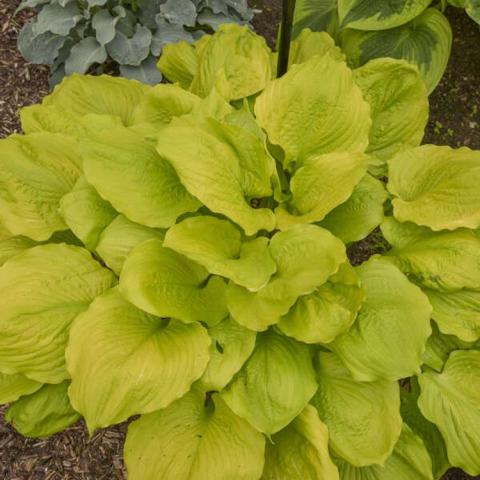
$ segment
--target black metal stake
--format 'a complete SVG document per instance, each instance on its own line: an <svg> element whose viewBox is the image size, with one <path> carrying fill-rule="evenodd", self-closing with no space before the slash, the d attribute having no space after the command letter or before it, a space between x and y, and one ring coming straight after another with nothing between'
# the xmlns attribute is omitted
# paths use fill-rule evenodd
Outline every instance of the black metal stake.
<svg viewBox="0 0 480 480"><path fill-rule="evenodd" d="M290 51L290 47L296 0L283 0L282 22L281 26L278 53L277 79L282 76L287 72Z"/></svg>

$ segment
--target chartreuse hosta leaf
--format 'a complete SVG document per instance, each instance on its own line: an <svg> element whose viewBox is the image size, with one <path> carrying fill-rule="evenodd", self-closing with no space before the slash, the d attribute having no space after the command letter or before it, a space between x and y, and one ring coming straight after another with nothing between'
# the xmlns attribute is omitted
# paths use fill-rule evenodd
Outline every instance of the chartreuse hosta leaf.
<svg viewBox="0 0 480 480"><path fill-rule="evenodd" d="M90 433L100 428L124 421L134 414L148 413L165 407L188 392L192 383L202 375L209 360L210 339L206 329L198 323L187 324L174 320L165 320L145 313L123 299L117 289L112 289L92 303L89 309L78 317L71 330L69 344L66 354L68 371L73 378L69 393L73 406L85 417Z"/></svg>
<svg viewBox="0 0 480 480"><path fill-rule="evenodd" d="M256 333L240 325L231 318L228 318L219 324L213 327L209 328L208 333L212 341L210 348L210 360L199 384L205 391L220 391L228 384L233 377L242 367L254 350L256 337Z"/></svg>
<svg viewBox="0 0 480 480"><path fill-rule="evenodd" d="M429 107L426 88L416 67L403 60L397 60L386 58L373 60L354 71L355 82L359 85L365 98L370 105L373 123L367 152L377 157L382 161L389 159L397 152L406 148L418 146L421 142L428 119ZM379 173L385 173L385 165ZM372 167L377 172L379 168Z"/></svg>
<svg viewBox="0 0 480 480"><path fill-rule="evenodd" d="M16 430L26 437L47 437L63 430L76 422L80 419L80 414L73 409L68 398L67 391L69 384L68 380L56 385L45 385L40 389L34 393L22 397L11 405L7 411L5 417L7 421L12 423Z"/></svg>
<svg viewBox="0 0 480 480"><path fill-rule="evenodd" d="M163 230L149 228L143 225L132 222L122 215L118 215L102 232L96 247L96 251L109 268L113 270L118 275L120 275L121 270L128 255L135 247L146 240L155 239L163 240L165 234Z"/></svg>
<svg viewBox="0 0 480 480"><path fill-rule="evenodd" d="M425 418L420 411L417 403L420 390L417 379L413 376L409 382L411 391L401 388L401 414L403 419L409 426L423 441L432 461L433 475L435 479L441 478L442 476L450 466L447 456L445 444L440 432L436 426Z"/></svg>
<svg viewBox="0 0 480 480"><path fill-rule="evenodd" d="M161 72L170 82L179 84L181 88L188 90L198 69L198 54L194 46L185 41L169 44L164 46L157 67ZM207 35L201 38L209 38Z"/></svg>
<svg viewBox="0 0 480 480"><path fill-rule="evenodd" d="M230 408L238 415L246 420L258 430L269 435L276 433L288 425L305 408L317 389L317 385L311 359L310 347L270 330L257 335L255 350L246 363L230 384L223 390L222 397Z"/></svg>
<svg viewBox="0 0 480 480"><path fill-rule="evenodd" d="M37 244L36 242L27 237L21 236L11 236L5 239L0 239L0 266L2 265L10 258Z"/></svg>
<svg viewBox="0 0 480 480"><path fill-rule="evenodd" d="M38 390L42 387L42 384L28 378L21 374L13 374L11 375L0 373L0 404L4 404L16 401L19 397L30 394Z"/></svg>
<svg viewBox="0 0 480 480"><path fill-rule="evenodd" d="M394 216L401 222L410 221L420 225L427 226L434 230L452 230L462 227L477 229L480 225L480 190L478 186L480 179L480 153L466 148L455 149L430 145L426 145L400 153L389 162L389 176L388 189L395 197L392 202L394 210Z"/></svg>
<svg viewBox="0 0 480 480"><path fill-rule="evenodd" d="M233 224L228 221L209 216L199 216L186 219L175 225L168 230L164 242L164 246L172 249L205 267L210 273L215 274L231 279L234 283L243 286L252 291L258 291L267 284L270 277L276 270L276 265L269 252L268 239L263 237L248 241L242 241L241 231Z"/></svg>
<svg viewBox="0 0 480 480"><path fill-rule="evenodd" d="M261 478L264 462L265 438L247 422L233 413L217 394L207 401L204 394L195 388L165 409L143 416L130 425L124 449L129 479L134 480L222 480L226 479L245 480L256 480Z"/></svg>
<svg viewBox="0 0 480 480"><path fill-rule="evenodd" d="M403 59L417 66L423 78L429 93L435 89L443 75L449 59L452 42L452 33L450 25L446 17L438 10L430 7L407 24L387 30L373 31L364 31L349 29L343 30L342 41L342 48L347 57L349 64L353 67L360 67L372 59L388 57L392 58ZM366 5L374 2L363 0ZM374 4L379 4L388 3L378 1Z"/></svg>
<svg viewBox="0 0 480 480"><path fill-rule="evenodd" d="M101 197L110 202L115 209L131 220L150 227L164 228L173 225L178 217L184 213L197 210L200 204L182 185L175 171L169 163L158 154L154 146L140 135L124 127L100 133L93 139L84 140L81 145L85 175L89 183L95 187Z"/></svg>
<svg viewBox="0 0 480 480"><path fill-rule="evenodd" d="M432 0L401 0L393 2L386 2L375 0L338 0L338 9L341 26L361 30L385 30L405 24L419 15L429 6Z"/></svg>
<svg viewBox="0 0 480 480"><path fill-rule="evenodd" d="M337 468L330 457L328 446L328 440L329 436L327 427L319 418L318 414L314 407L307 405L303 411L289 426L272 436L271 442L266 443L265 464L262 480L340 480Z"/></svg>
<svg viewBox="0 0 480 480"><path fill-rule="evenodd" d="M140 244L130 253L123 267L120 280L120 290L126 299L144 311L160 317L173 317L188 323L197 321L201 321L211 325L217 324L228 315L225 296L226 284L222 278L215 276L210 277L206 269L173 250L163 247L163 242L158 239L152 239Z"/></svg>
<svg viewBox="0 0 480 480"><path fill-rule="evenodd" d="M367 174L360 181L355 187L352 194L347 201L343 203L330 212L319 224L321 226L332 232L335 236L341 239L346 244L361 240L368 236L375 228L381 224L384 218L384 210L383 205L387 199L387 193L382 182Z"/></svg>
<svg viewBox="0 0 480 480"><path fill-rule="evenodd" d="M49 244L32 248L8 260L0 269L0 296L2 300L2 307L0 311L0 371L7 374L20 373L39 382L58 383L68 377L65 365L64 351L68 340L70 326L79 313L86 309L93 299L112 286L115 281L113 274L93 260L88 251L81 248L63 244Z"/></svg>
<svg viewBox="0 0 480 480"><path fill-rule="evenodd" d="M48 133L38 133L23 136L15 135L0 141L0 184L2 192L0 196L0 221L14 235L23 235L39 241L47 240L55 231L67 228L58 211L60 200L63 195L72 189L81 172L81 160L76 143L67 136Z"/></svg>
<svg viewBox="0 0 480 480"><path fill-rule="evenodd" d="M400 397L399 386L395 381L379 380L372 382L358 382L354 380L339 358L333 353L320 352L317 357L317 370L318 390L311 403L318 409L320 419L327 424L330 437L330 445L334 454L356 466L365 466L373 464L383 464L390 455L399 437L402 426L402 420L400 414Z"/></svg>
<svg viewBox="0 0 480 480"><path fill-rule="evenodd" d="M227 291L227 301L229 310L233 318L239 323L253 330L262 331L279 321L281 316L285 315L293 305L299 296L309 294L324 283L332 275L337 272L339 268L346 260L345 248L341 241L336 238L326 230L312 225L301 225L282 232L276 233L270 241L270 253L277 267L276 273L272 277L266 286L257 292L252 292L231 282L229 283Z"/></svg>
<svg viewBox="0 0 480 480"><path fill-rule="evenodd" d="M421 392L418 402L421 411L424 416L438 427L445 441L449 460L452 465L460 468L471 475L480 475L480 410L480 351L472 350L470 351L456 351L452 352L441 374L428 369L419 378Z"/></svg>
<svg viewBox="0 0 480 480"><path fill-rule="evenodd" d="M183 121L179 120L166 127L159 133L157 147L160 156L172 164L184 186L211 211L225 215L242 227L248 235L252 235L263 229L270 231L275 227L275 218L272 211L266 208L254 208L250 205L249 200L272 196L272 177L276 174L274 162L265 149L263 141L251 132L235 125L228 125L209 118L202 122Z"/></svg>
<svg viewBox="0 0 480 480"><path fill-rule="evenodd" d="M83 176L78 179L73 189L62 198L60 204L60 211L67 225L84 244L90 250L94 250L98 243L100 235L105 228L110 224L117 215L117 213L110 204L102 199L91 185L86 180Z"/></svg>
<svg viewBox="0 0 480 480"><path fill-rule="evenodd" d="M285 153L284 165L288 167L291 163L300 168L309 157L339 151L354 153L364 152L368 144L368 138L371 122L368 104L363 100L361 90L354 82L352 73L344 63L327 55L314 57L299 65L293 65L282 78L270 82L255 102L255 113L259 124L267 132L270 142L281 147ZM317 78L323 78L322 82L318 82Z"/></svg>
<svg viewBox="0 0 480 480"><path fill-rule="evenodd" d="M361 288L359 279L354 269L349 263L341 265L339 271L313 293L300 297L290 311L280 319L278 326L283 333L305 343L330 343L339 335L348 331L355 319L364 299L364 294Z"/></svg>
<svg viewBox="0 0 480 480"><path fill-rule="evenodd" d="M293 176L290 182L292 197L288 203L280 205L275 211L277 218L277 227L281 229L289 228L292 224L317 222L323 220L328 213L348 199L353 192L354 188L365 175L369 161L367 156L359 153L339 152L309 157Z"/></svg>
<svg viewBox="0 0 480 480"><path fill-rule="evenodd" d="M315 31L323 31L328 32L334 39L338 29L337 0L297 0L296 4L294 20L293 33L294 38L298 36L304 29L309 28Z"/></svg>
<svg viewBox="0 0 480 480"><path fill-rule="evenodd" d="M427 298L420 289L408 281L407 277L394 266L378 258L373 258L357 269L366 298L352 328L346 333L336 338L330 346L340 357L356 379L360 381L372 381L378 379L396 380L419 373L426 342L431 333L430 318L432 309Z"/></svg>
<svg viewBox="0 0 480 480"><path fill-rule="evenodd" d="M386 461L384 465L375 465L357 468L339 459L337 463L340 473L340 480L434 480L432 473L432 463L427 450L421 439L416 435L412 431L408 426L404 424L401 434L392 454Z"/></svg>
<svg viewBox="0 0 480 480"><path fill-rule="evenodd" d="M229 101L248 97L263 90L272 77L271 64L271 52L263 38L253 33L247 26L241 27L234 24L220 26L219 30L198 51L198 66L190 88L193 93L205 98L214 87ZM248 71L248 75L244 74Z"/></svg>

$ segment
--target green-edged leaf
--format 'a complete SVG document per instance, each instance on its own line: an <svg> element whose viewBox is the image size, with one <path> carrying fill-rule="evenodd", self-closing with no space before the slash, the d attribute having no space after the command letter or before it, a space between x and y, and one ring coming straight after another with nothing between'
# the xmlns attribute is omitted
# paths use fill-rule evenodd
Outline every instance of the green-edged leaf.
<svg viewBox="0 0 480 480"><path fill-rule="evenodd" d="M87 139L81 143L85 175L89 183L94 186L101 196L112 204L115 209L133 221L150 227L163 228L173 225L178 217L184 213L197 210L200 205L198 201L189 194L181 183L175 171L169 163L157 153L154 146L140 135L126 128L122 127L101 133L93 139Z"/></svg>
<svg viewBox="0 0 480 480"><path fill-rule="evenodd" d="M90 250L95 250L102 232L111 222L117 215L117 213L110 204L102 199L91 185L90 186L82 175L77 182L71 192L67 193L62 199L60 205L60 211L67 225L84 244Z"/></svg>
<svg viewBox="0 0 480 480"><path fill-rule="evenodd" d="M345 56L335 44L334 40L325 32L313 32L308 28L307 28L301 32L296 39L292 41L291 45L289 61L290 65L303 63L307 61L315 55L322 55L329 54L334 59L341 61L345 61Z"/></svg>
<svg viewBox="0 0 480 480"><path fill-rule="evenodd" d="M130 480L206 480L222 480L226 479L245 480L256 480L260 478L264 462L265 438L244 420L234 414L216 394L206 405L205 395L194 388L191 392L165 409L142 417L130 425L125 446L125 457Z"/></svg>
<svg viewBox="0 0 480 480"><path fill-rule="evenodd" d="M427 92L423 81L416 67L403 61L385 58L370 61L365 65L354 71L355 80L362 90L365 100L370 104L373 123L370 133L370 140L367 152L383 160L387 160L401 150L420 145L428 119L429 107Z"/></svg>
<svg viewBox="0 0 480 480"><path fill-rule="evenodd" d="M408 426L404 424L401 435L392 454L386 461L384 466L378 465L356 468L341 460L337 463L340 473L340 479L346 480L433 480L432 471L432 463L427 450L424 444L420 438L412 432Z"/></svg>
<svg viewBox="0 0 480 480"><path fill-rule="evenodd" d="M173 165L182 183L192 195L196 197L212 211L227 216L242 227L249 236L262 229L270 231L274 228L275 219L272 211L265 208L256 209L250 206L249 200L272 196L271 178L276 174L274 162L265 149L263 141L254 134L237 126L224 124L210 118L201 123L186 120L174 122L159 132L157 148L160 155Z"/></svg>
<svg viewBox="0 0 480 480"><path fill-rule="evenodd" d="M352 194L355 187L366 173L369 160L367 156L359 153L354 154L346 152L334 153L310 157L301 168L296 171L290 182L290 187L292 195L288 203L280 205L275 211L277 218L277 227L281 229L289 228L292 224L317 222L323 220L328 213L348 199Z"/></svg>
<svg viewBox="0 0 480 480"><path fill-rule="evenodd" d="M163 240L165 234L163 230L149 228L139 224L132 222L122 215L118 215L103 231L100 236L96 249L97 252L109 267L119 276L124 263L129 253L138 245L146 240L155 239Z"/></svg>
<svg viewBox="0 0 480 480"><path fill-rule="evenodd" d="M91 66L96 63L103 63L107 58L107 53L104 46L99 43L94 37L86 37L74 45L71 49L69 57L65 60L65 74L70 75L74 73L78 73L82 74L86 73Z"/></svg>
<svg viewBox="0 0 480 480"><path fill-rule="evenodd" d="M208 273L203 267L170 249L162 247L162 240L153 239L139 245L130 253L123 267L120 282L120 289L125 298L139 308L147 312L160 317L172 317L187 322L202 321L210 325L216 325L229 314L226 307L225 293L226 285L221 278L214 276L210 278Z"/></svg>
<svg viewBox="0 0 480 480"><path fill-rule="evenodd" d="M133 112L142 99L144 94L151 88L136 81L104 75L98 76L93 76L73 74L56 86L52 94L43 99L43 105L54 106L78 115L86 115L90 113L113 115L119 116L126 126L133 124Z"/></svg>
<svg viewBox="0 0 480 480"><path fill-rule="evenodd" d="M309 28L314 31L325 31L334 37L338 30L337 0L297 0L296 4L293 29L293 38L297 37L305 28Z"/></svg>
<svg viewBox="0 0 480 480"><path fill-rule="evenodd" d="M316 410L308 404L301 414L287 427L273 436L271 441L266 444L265 465L262 480L340 480L337 468L330 458L328 443L329 436L327 427L319 418Z"/></svg>
<svg viewBox="0 0 480 480"><path fill-rule="evenodd" d="M65 381L57 385L44 385L41 389L30 395L21 398L11 405L6 414L4 419L13 424L14 428L24 436L29 437L38 437L43 438L64 430L79 420L81 416L71 406L67 393L69 382Z"/></svg>
<svg viewBox="0 0 480 480"><path fill-rule="evenodd" d="M410 378L410 392L405 389L401 389L401 414L403 419L408 425L423 441L429 453L432 462L434 478L437 479L442 477L442 476L450 466L448 459L444 441L437 427L423 416L420 411L417 403L420 392L418 381L414 378Z"/></svg>
<svg viewBox="0 0 480 480"><path fill-rule="evenodd" d="M383 204L387 199L387 193L382 182L367 174L355 187L352 194L348 200L337 207L326 216L319 224L331 232L345 243L350 243L361 240L368 236L374 229L382 223L384 216Z"/></svg>
<svg viewBox="0 0 480 480"><path fill-rule="evenodd" d="M454 149L428 145L397 154L389 163L389 178L388 189L395 197L392 202L394 210L394 216L401 222L411 221L419 225L425 225L434 230L452 230L462 227L477 229L480 225L480 190L478 186L480 179L480 152L475 152L467 148Z"/></svg>
<svg viewBox="0 0 480 480"><path fill-rule="evenodd" d="M182 89L188 90L196 73L198 66L198 56L194 47L186 41L179 41L181 42L165 45L163 48L157 67L166 78L173 83L178 83Z"/></svg>
<svg viewBox="0 0 480 480"><path fill-rule="evenodd" d="M252 32L248 26L241 26L234 24L221 25L219 29L199 50L197 46L198 58L198 65L196 74L192 82L191 91L199 96L206 97L214 87L228 100L235 100L247 97L262 91L270 80L272 75L270 58L271 52L266 43L265 39Z"/></svg>
<svg viewBox="0 0 480 480"><path fill-rule="evenodd" d="M269 435L277 432L288 425L292 420L300 414L314 394L317 389L310 351L307 346L274 332L274 330L258 334L254 352L234 379L222 393L222 397L228 405L236 414L245 419L258 430Z"/></svg>
<svg viewBox="0 0 480 480"><path fill-rule="evenodd" d="M418 400L419 407L423 415L438 427L445 441L449 460L452 465L458 467L473 476L480 474L480 361L480 351L473 350L469 351L455 351L451 353L441 374L430 370L423 373L419 378L421 393Z"/></svg>
<svg viewBox="0 0 480 480"><path fill-rule="evenodd" d="M394 2L389 2L374 0L338 0L338 7L339 17L342 28L351 28L361 30L387 30L405 24L419 15L429 6L432 0L398 0Z"/></svg>
<svg viewBox="0 0 480 480"><path fill-rule="evenodd" d="M21 236L11 236L5 239L0 239L0 267L10 258L22 252L27 249L32 247L36 245L37 243L29 238Z"/></svg>
<svg viewBox="0 0 480 480"><path fill-rule="evenodd" d="M394 266L378 258L374 258L356 269L367 297L350 332L336 338L330 346L340 357L356 379L360 381L372 381L376 379L396 380L419 373L426 342L431 333L430 321L431 307L426 296L414 285Z"/></svg>
<svg viewBox="0 0 480 480"><path fill-rule="evenodd" d="M275 234L270 243L270 253L277 266L276 272L265 287L257 292L252 292L231 282L229 283L227 291L227 301L229 310L233 318L239 323L253 330L261 331L278 322L281 316L285 315L293 305L299 296L310 294L318 287L325 283L330 276L337 272L340 266L346 261L345 248L342 242L325 230L319 227L311 225L301 225L279 233Z"/></svg>
<svg viewBox="0 0 480 480"><path fill-rule="evenodd" d="M38 382L58 383L68 377L65 365L64 353L71 324L77 315L88 307L93 299L112 286L115 280L111 272L93 260L88 252L81 248L63 244L51 244L34 247L8 260L0 269L0 297L2 301L2 308L0 312L0 371L8 374L21 373Z"/></svg>
<svg viewBox="0 0 480 480"><path fill-rule="evenodd" d="M242 367L253 351L255 346L256 333L239 325L232 318L228 318L219 324L209 329L209 334L212 340L210 348L210 360L200 382L203 389L207 391L220 391L229 383L234 376Z"/></svg>
<svg viewBox="0 0 480 480"><path fill-rule="evenodd" d="M305 343L330 343L339 335L347 332L353 323L364 299L364 294L355 270L346 262L340 267L339 271L313 293L300 297L290 311L280 319L278 326L283 333Z"/></svg>
<svg viewBox="0 0 480 480"><path fill-rule="evenodd" d="M60 200L63 195L72 189L81 171L81 160L76 143L71 139L63 135L47 133L37 133L28 135L14 135L0 141L0 221L14 235L23 235L39 241L46 240L56 231L65 230L66 226L58 211Z"/></svg>
<svg viewBox="0 0 480 480"><path fill-rule="evenodd" d="M259 124L267 132L270 142L281 147L285 153L284 165L289 166L293 161L298 168L309 157L336 151L355 153L363 152L368 144L368 135L371 123L368 104L363 100L360 88L353 82L353 74L344 63L334 59L329 55L314 57L308 61L299 65L293 65L282 78L270 82L255 102L255 113Z"/></svg>
<svg viewBox="0 0 480 480"><path fill-rule="evenodd" d="M264 237L242 242L241 231L233 224L228 221L209 216L199 216L186 219L170 228L165 237L164 246L172 249L205 267L210 273L219 275L230 279L237 284L243 286L252 291L258 291L267 284L271 276L276 270L276 265L269 252L268 239Z"/></svg>
<svg viewBox="0 0 480 480"><path fill-rule="evenodd" d="M438 84L446 68L450 54L452 42L452 33L450 25L445 16L438 9L430 8L409 23L392 29L374 32L368 32L348 29L343 32L342 41L342 48L346 55L350 65L354 67L360 67L372 59L389 57L397 59L403 59L417 66L425 82L428 93L432 92Z"/></svg>
<svg viewBox="0 0 480 480"><path fill-rule="evenodd" d="M9 375L0 373L0 405L16 401L22 396L31 394L38 390L42 387L42 384L28 378L21 374L17 374Z"/></svg>
<svg viewBox="0 0 480 480"><path fill-rule="evenodd" d="M319 388L311 403L318 409L320 419L327 424L330 437L330 445L334 453L355 466L364 466L374 464L382 464L390 455L400 435L402 424L400 413L400 395L398 383L385 380L380 380L372 382L356 382L337 356L333 353L319 352L317 359L317 377Z"/></svg>
<svg viewBox="0 0 480 480"><path fill-rule="evenodd" d="M97 429L127 420L131 415L148 413L164 408L185 394L204 371L209 360L210 339L205 328L197 323L187 324L174 320L166 320L146 314L122 298L115 288L94 301L88 310L78 317L71 329L69 344L66 354L68 371L73 378L69 393L73 406L85 417L90 434Z"/></svg>

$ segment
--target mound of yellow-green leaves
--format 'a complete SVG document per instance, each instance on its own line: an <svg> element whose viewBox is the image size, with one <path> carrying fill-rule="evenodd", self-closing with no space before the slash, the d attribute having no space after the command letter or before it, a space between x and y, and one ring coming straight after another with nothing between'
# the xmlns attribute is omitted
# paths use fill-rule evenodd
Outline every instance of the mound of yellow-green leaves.
<svg viewBox="0 0 480 480"><path fill-rule="evenodd" d="M166 48L159 67L174 84L150 87L121 78L71 76L40 104L22 110L24 133L0 141L0 401L11 404L5 417L24 435L43 437L61 430L83 416L90 432L141 415L130 426L124 451L130 480L433 480L453 464L471 474L480 474L480 236L480 154L471 150L419 145L428 114L427 91L416 68L397 60L376 60L352 72L327 34L305 31L293 45L289 72L279 80L272 79L276 59L263 40L245 28L229 26L193 45L182 43ZM392 249L356 267L350 266L345 246L363 239L379 225ZM386 186L377 177L387 176Z"/></svg>

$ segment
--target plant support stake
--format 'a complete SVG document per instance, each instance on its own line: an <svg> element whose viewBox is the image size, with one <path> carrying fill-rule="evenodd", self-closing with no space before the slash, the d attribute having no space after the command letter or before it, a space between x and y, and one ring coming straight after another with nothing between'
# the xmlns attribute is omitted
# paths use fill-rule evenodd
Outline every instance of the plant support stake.
<svg viewBox="0 0 480 480"><path fill-rule="evenodd" d="M277 78L281 77L287 72L290 49L291 39L296 0L283 0L282 24L281 25L280 38L278 52L279 52L277 72Z"/></svg>

